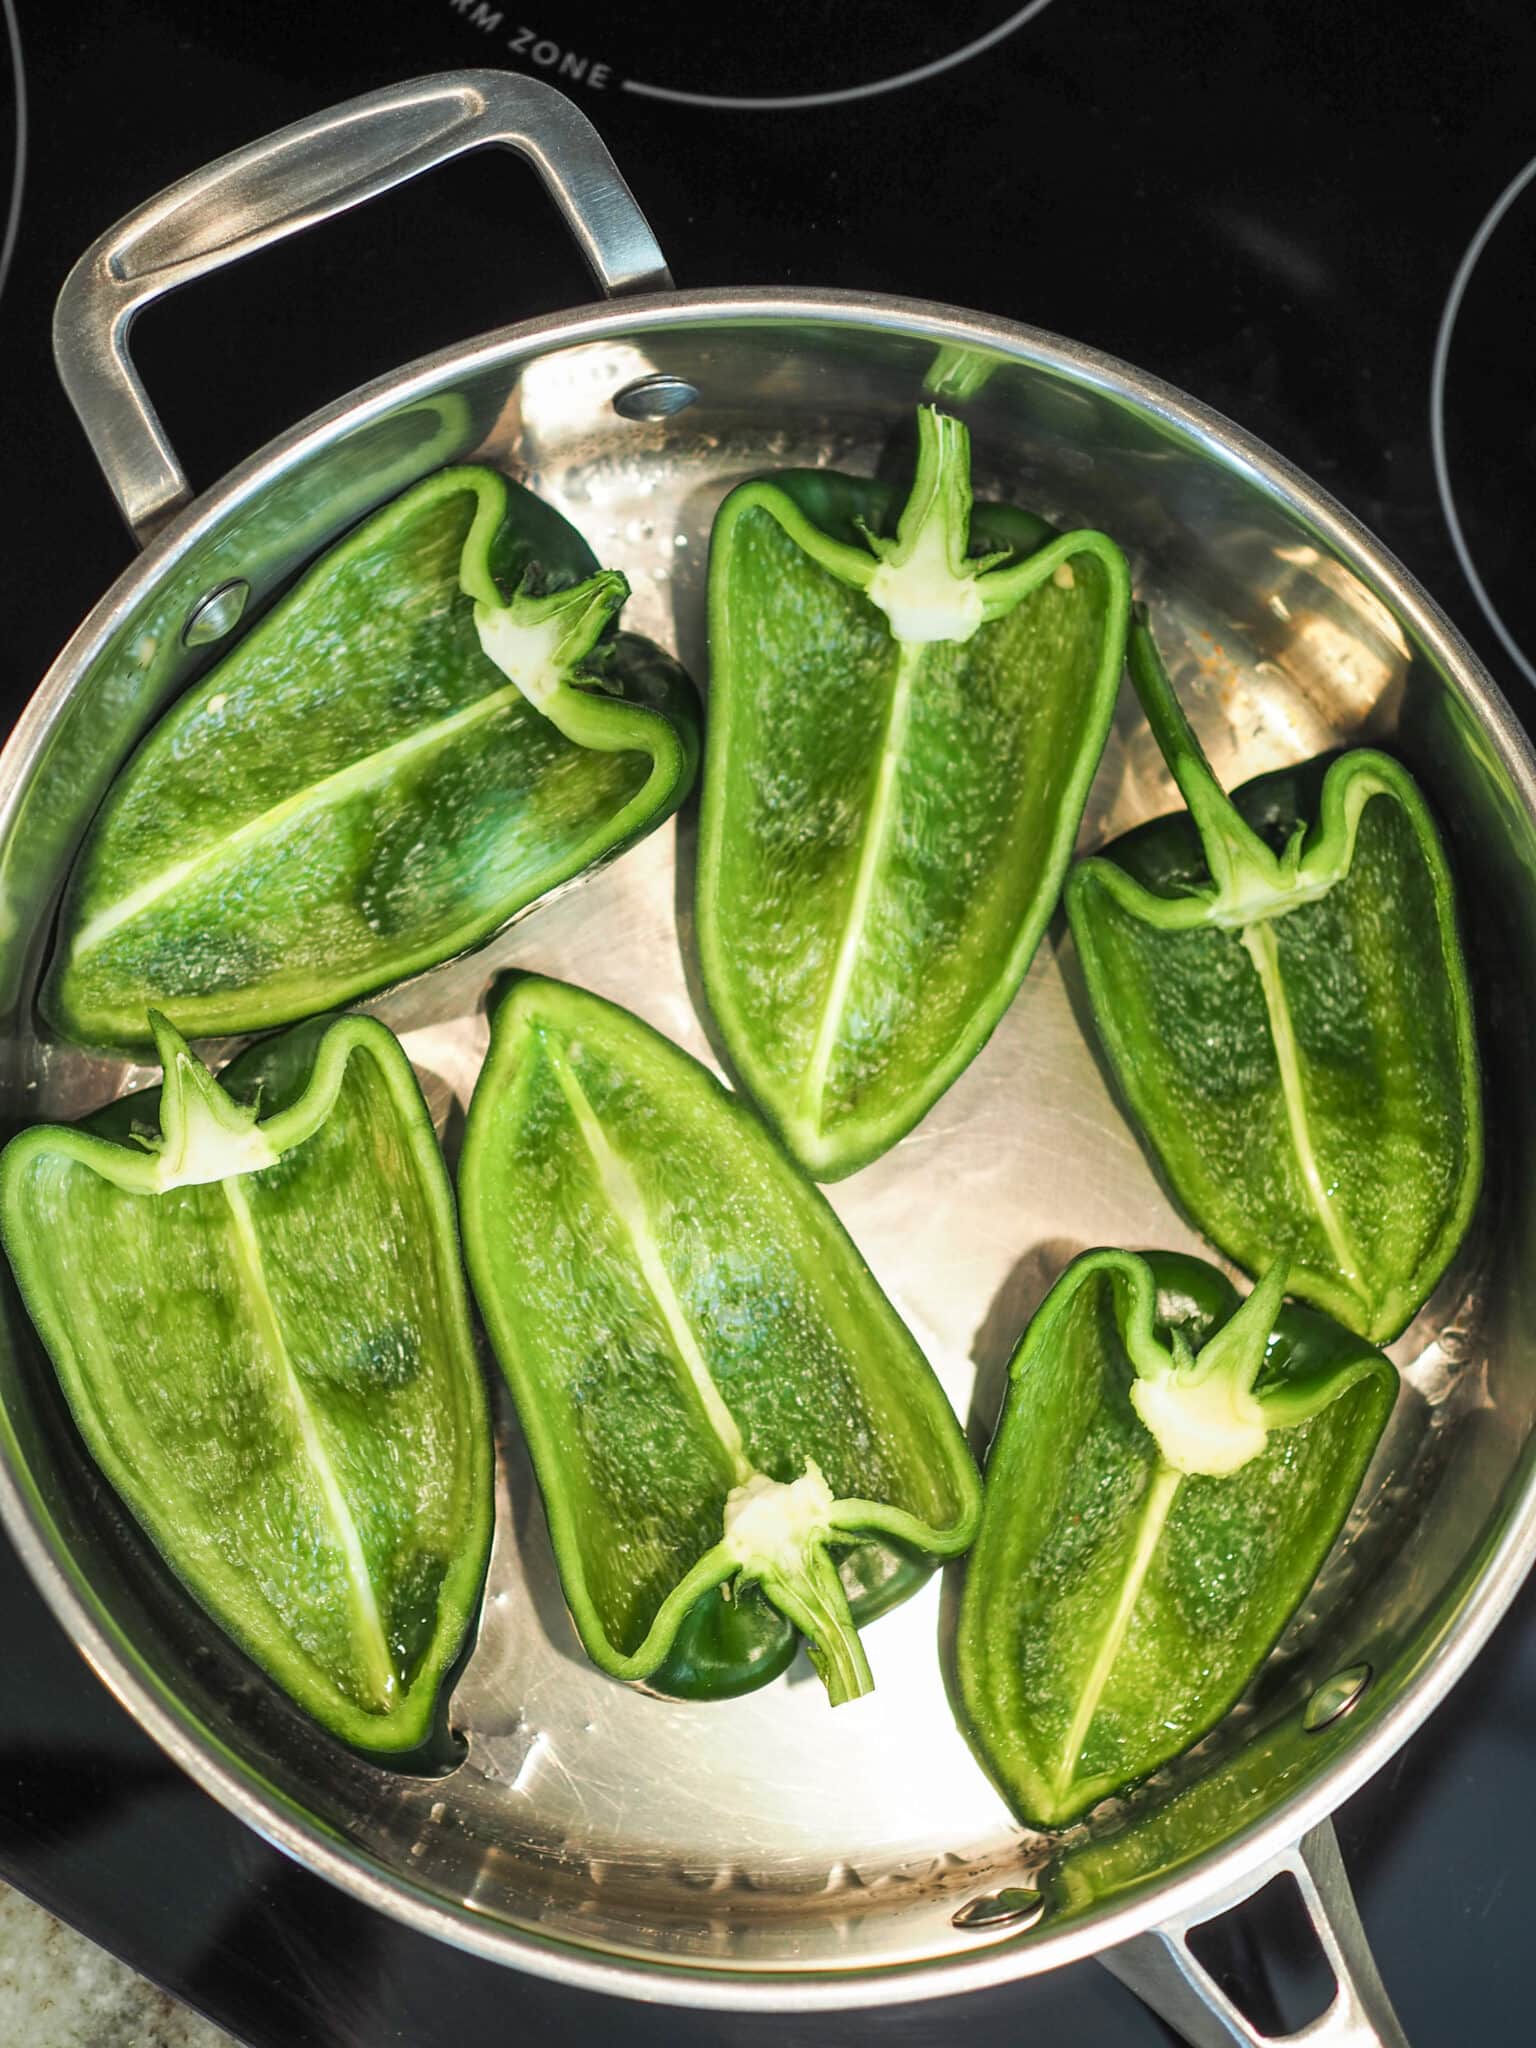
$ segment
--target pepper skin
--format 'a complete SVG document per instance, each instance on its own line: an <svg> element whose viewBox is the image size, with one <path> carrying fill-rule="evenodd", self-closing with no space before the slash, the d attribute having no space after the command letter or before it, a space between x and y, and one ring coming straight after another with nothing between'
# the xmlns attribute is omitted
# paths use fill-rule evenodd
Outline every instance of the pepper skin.
<svg viewBox="0 0 1536 2048"><path fill-rule="evenodd" d="M141 1051L149 1005L191 1037L262 1030L352 1001L477 946L551 890L655 828L687 795L698 757L697 706L682 670L648 641L610 630L629 588L621 574L600 571L581 537L551 508L486 467L447 469L401 496L332 549L154 729L114 783L75 863L42 1010L61 1035L90 1047Z"/></svg>
<svg viewBox="0 0 1536 2048"><path fill-rule="evenodd" d="M478 1607L492 1527L492 1449L485 1390L472 1344L448 1181L428 1111L405 1053L379 1022L352 1017L309 1025L257 1045L215 1082L163 1018L153 1025L166 1075L163 1089L124 1098L81 1127L37 1126L14 1139L0 1158L0 1232L23 1298L53 1363L86 1447L182 1583L260 1667L321 1725L350 1745L385 1756L414 1751L438 1733L439 1697Z"/></svg>
<svg viewBox="0 0 1536 2048"><path fill-rule="evenodd" d="M1284 1254L1291 1262L1290 1288L1377 1344L1397 1336L1431 1292L1465 1233L1479 1192L1483 1156L1482 1111L1472 1013L1448 866L1422 795L1399 762L1364 748L1221 792L1176 700L1144 619L1137 619L1130 641L1131 676L1188 809L1136 830L1072 871L1065 897L1096 1023L1119 1084L1175 1194L1200 1230L1252 1274Z"/></svg>
<svg viewBox="0 0 1536 2048"><path fill-rule="evenodd" d="M1383 1354L1314 1309L1281 1303L1282 1263L1242 1303L1217 1269L1180 1254L1086 1253L1065 1271L1020 1341L987 1467L982 1525L967 1567L956 1642L959 1688L967 1731L978 1756L1018 1815L1031 1825L1058 1829L1146 1776L1201 1738L1239 1698L1311 1585L1349 1510L1396 1397L1397 1375Z"/></svg>
<svg viewBox="0 0 1536 2048"><path fill-rule="evenodd" d="M733 1068L798 1161L819 1180L834 1181L875 1159L912 1128L980 1050L1017 990L1054 907L1119 688L1128 600L1126 564L1112 542L1094 531L1062 535L1013 507L972 506L968 436L959 421L922 408L915 484L900 515L888 489L849 476L793 471L738 487L717 515L710 553L710 706L696 885L698 943L708 1001Z"/></svg>
<svg viewBox="0 0 1536 2048"><path fill-rule="evenodd" d="M727 1698L776 1677L803 1635L835 1705L872 1685L856 1623L904 1597L934 1564L970 1543L980 1502L976 1469L944 1392L822 1196L790 1164L749 1109L688 1055L626 1012L577 988L530 977L515 982L494 1017L491 1048L470 1108L460 1175L462 1228L473 1286L532 1451L568 1604L587 1652L606 1672L679 1697Z"/></svg>

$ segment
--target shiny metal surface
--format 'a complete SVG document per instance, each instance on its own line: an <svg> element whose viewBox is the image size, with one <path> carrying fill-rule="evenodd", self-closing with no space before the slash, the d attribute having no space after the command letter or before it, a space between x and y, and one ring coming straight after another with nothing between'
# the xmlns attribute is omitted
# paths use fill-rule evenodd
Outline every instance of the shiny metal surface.
<svg viewBox="0 0 1536 2048"><path fill-rule="evenodd" d="M250 596L250 585L242 578L234 578L222 584L197 603L188 618L182 634L183 644L189 647L205 646L225 638L239 622Z"/></svg>
<svg viewBox="0 0 1536 2048"><path fill-rule="evenodd" d="M1357 1664L1322 1682L1312 1694L1303 1713L1303 1726L1307 1733L1315 1733L1352 1709L1362 1696L1372 1677L1371 1667L1366 1664Z"/></svg>
<svg viewBox="0 0 1536 2048"><path fill-rule="evenodd" d="M726 489L755 470L805 462L902 473L902 439L926 380L965 394L981 489L1120 537L1217 771L1231 781L1360 737L1391 744L1420 775L1443 822L1461 886L1494 1114L1489 1191L1464 1254L1395 1353L1406 1389L1360 1501L1318 1585L1245 1701L1194 1753L1053 1843L1014 1824L956 1732L942 1674L956 1585L939 1581L866 1633L877 1692L832 1714L804 1663L757 1697L709 1706L670 1705L618 1686L585 1662L566 1616L526 1458L503 1403L496 1543L479 1637L454 1697L465 1757L441 1779L404 1778L343 1754L276 1696L186 1600L93 1477L15 1305L0 1356L0 1510L28 1566L77 1643L131 1711L200 1782L272 1840L370 1902L462 1946L587 1987L702 2005L798 2008L898 2001L995 1982L1198 1920L1251 1890L1418 1724L1465 1666L1511 1596L1536 1547L1531 1177L1526 988L1536 970L1536 781L1529 751L1493 686L1430 602L1338 507L1237 429L1125 366L1035 331L915 303L839 293L666 295L515 327L381 381L280 439L175 520L98 606L50 673L0 761L0 1100L12 1119L77 1114L148 1076L39 1039L31 1007L52 905L89 812L137 736L208 657L181 644L191 605L236 574L251 583L253 619L295 569L372 506L440 464L478 453L550 497L635 587L626 623L670 643L704 680L703 580L710 520ZM995 1038L916 1132L831 1197L983 1446L1022 1326L1068 1258L1092 1243L1198 1249L1127 1126L1094 1053L1071 947L1058 920ZM485 950L372 1004L403 1037L431 1093L451 1154L486 1039L483 994L504 963L561 975L617 998L708 1060L690 932L691 816L527 917ZM1127 690L1083 822L1084 849L1174 801L1155 748ZM1013 1887L1043 1890L1051 1904L1036 1930L953 1924L966 1902ZM1377 1677L1352 1713L1309 1735L1305 1703L1329 1675L1364 1661ZM615 394L660 374L699 391L686 413L637 424L614 412Z"/></svg>
<svg viewBox="0 0 1536 2048"><path fill-rule="evenodd" d="M1265 2048L1265 2044L1307 2043L1309 2048L1409 2048L1378 1974L1355 1907L1332 1828L1327 1826L1312 1831L1293 1848L1276 1855L1237 1890L1213 1896L1205 1906L1105 1954L1099 1959L1195 2048ZM1191 1928L1277 1878L1292 1880L1335 1981L1335 1994L1324 2011L1300 2030L1280 2035L1260 2032L1198 1961L1186 1940Z"/></svg>
<svg viewBox="0 0 1536 2048"><path fill-rule="evenodd" d="M538 80L500 71L470 70L415 80L354 99L248 145L183 179L120 221L85 253L67 278L55 312L54 345L58 370L130 529L141 543L193 495L128 354L129 330L139 311L167 293L473 149L496 145L513 149L534 164L605 293L663 288L671 281L654 237L596 131L569 99Z"/></svg>
<svg viewBox="0 0 1536 2048"><path fill-rule="evenodd" d="M684 410L697 401L699 394L695 388L682 379L660 373L638 379L614 395L613 408L622 417L635 422L666 418Z"/></svg>
<svg viewBox="0 0 1536 2048"><path fill-rule="evenodd" d="M1024 1932L1038 1924L1047 1910L1048 1902L1045 1893L1032 1887L1010 1886L997 1893L982 1894L961 1907L952 1917L952 1925L964 1929L980 1927L1006 1927L1013 1932Z"/></svg>

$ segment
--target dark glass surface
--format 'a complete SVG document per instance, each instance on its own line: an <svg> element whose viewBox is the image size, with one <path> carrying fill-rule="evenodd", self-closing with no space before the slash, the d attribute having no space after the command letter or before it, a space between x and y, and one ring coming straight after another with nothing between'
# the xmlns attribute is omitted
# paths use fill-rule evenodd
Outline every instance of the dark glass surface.
<svg viewBox="0 0 1536 2048"><path fill-rule="evenodd" d="M0 716L6 721L131 551L52 372L47 331L53 297L72 259L128 206L234 145L353 92L452 65L502 63L570 88L613 148L683 284L811 284L893 290L1017 317L1126 356L1232 415L1334 491L1452 612L1528 719L1535 701L1458 568L1429 453L1430 369L1446 294L1481 221L1531 156L1536 15L1523 0L1422 8L1309 0L1051 0L981 53L903 88L771 111L655 99L636 84L732 99L858 89L949 56L1011 18L1007 5L717 6L696 35L682 9L637 12L576 0L519 10L443 0L225 9L190 0L72 9L31 0L21 10L32 126L20 239L0 309L0 440L7 491L0 560ZM158 1754L76 1657L8 1552L0 1550L0 1872L260 2048L428 2048L604 2036L681 2044L1006 2043L1032 2037L1122 2048L1167 2038L1132 1998L1092 1964L944 2005L794 2020L624 2007L504 1972L402 1931L303 1873L225 1815ZM489 155L465 162L156 308L140 323L136 355L190 476L202 484L314 406L438 344L592 296L583 267L526 168ZM1528 1937L1536 1875L1523 1850L1536 1795L1536 1595L1526 1594L1453 1698L1338 1822L1365 1921L1410 2037L1422 2044L1530 2041ZM1492 234L1468 284L1448 358L1447 459L1470 554L1518 643L1536 660L1521 571L1536 469L1535 183ZM1256 1953L1240 1929L1226 1943L1234 1968Z"/></svg>

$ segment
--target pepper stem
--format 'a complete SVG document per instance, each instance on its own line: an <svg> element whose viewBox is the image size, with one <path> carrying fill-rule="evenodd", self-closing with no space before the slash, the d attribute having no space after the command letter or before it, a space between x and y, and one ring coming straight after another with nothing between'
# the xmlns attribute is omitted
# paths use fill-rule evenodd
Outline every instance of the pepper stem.
<svg viewBox="0 0 1536 2048"><path fill-rule="evenodd" d="M924 380L924 389L934 396L955 402L963 402L977 395L1001 365L997 357L965 345L945 345L938 350Z"/></svg>
<svg viewBox="0 0 1536 2048"><path fill-rule="evenodd" d="M1289 1259L1283 1256L1274 1261L1231 1317L1214 1333L1196 1357L1192 1376L1204 1381L1219 1376L1244 1393L1251 1393L1261 1368L1284 1296L1289 1270Z"/></svg>
<svg viewBox="0 0 1536 2048"><path fill-rule="evenodd" d="M1243 1303L1192 1359L1186 1345L1177 1345L1163 1370L1149 1370L1137 1359L1138 1375L1131 1388L1131 1402L1169 1468L1186 1475L1226 1476L1242 1468L1263 1450L1271 1424L1254 1392L1285 1291L1290 1262L1284 1256L1271 1266Z"/></svg>
<svg viewBox="0 0 1536 2048"><path fill-rule="evenodd" d="M763 1575L759 1581L766 1597L803 1634L812 1662L826 1686L830 1703L835 1707L873 1691L874 1681L838 1572L826 1549L818 1543L805 1550L795 1570L778 1569Z"/></svg>
<svg viewBox="0 0 1536 2048"><path fill-rule="evenodd" d="M164 1073L160 1104L161 1138L148 1144L155 1157L156 1192L219 1181L275 1165L279 1154L257 1122L257 1112L233 1101L162 1013L152 1010L147 1015Z"/></svg>
<svg viewBox="0 0 1536 2048"><path fill-rule="evenodd" d="M985 621L988 609L977 579L1009 552L974 560L968 559L972 495L969 434L962 421L926 406L917 410L918 456L914 480L893 540L867 535L878 562L865 587L869 599L885 613L894 639L909 644L968 641Z"/></svg>
<svg viewBox="0 0 1536 2048"><path fill-rule="evenodd" d="M741 1580L759 1584L768 1600L802 1633L834 1707L871 1690L873 1680L837 1569L827 1552L837 1505L818 1466L810 1459L800 1479L783 1483L758 1472L732 1490L724 1511L724 1541L741 1566Z"/></svg>
<svg viewBox="0 0 1536 2048"><path fill-rule="evenodd" d="M1139 702L1197 829L1219 903L1232 905L1235 914L1245 898L1258 897L1267 900L1286 888L1286 869L1268 845L1245 822L1218 781L1177 698L1151 632L1144 603L1134 604L1127 651L1130 671ZM1299 839L1292 843L1299 854Z"/></svg>
<svg viewBox="0 0 1536 2048"><path fill-rule="evenodd" d="M591 654L606 628L628 598L630 586L621 571L601 571L572 588L535 597L520 589L507 605L492 605L481 599L474 605L474 624L483 652L533 706L546 712L571 673Z"/></svg>
<svg viewBox="0 0 1536 2048"><path fill-rule="evenodd" d="M965 573L972 502L968 430L961 420L926 405L917 411L918 453L913 485L900 518L895 542L872 540L876 553L893 568L903 567L924 553L942 558L952 576L959 578Z"/></svg>

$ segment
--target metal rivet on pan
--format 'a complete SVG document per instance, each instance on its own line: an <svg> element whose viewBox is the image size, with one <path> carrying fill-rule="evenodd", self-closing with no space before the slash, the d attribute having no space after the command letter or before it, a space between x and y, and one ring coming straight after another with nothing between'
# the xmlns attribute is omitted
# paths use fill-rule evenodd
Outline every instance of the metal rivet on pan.
<svg viewBox="0 0 1536 2048"><path fill-rule="evenodd" d="M1308 1732L1316 1732L1329 1725L1351 1709L1362 1695L1371 1680L1372 1672L1370 1664L1362 1663L1340 1671L1317 1687L1308 1701L1302 1716L1302 1726Z"/></svg>
<svg viewBox="0 0 1536 2048"><path fill-rule="evenodd" d="M654 374L635 381L621 389L612 400L614 409L624 418L636 421L653 421L673 416L695 403L699 396L698 389L686 380L667 374Z"/></svg>
<svg viewBox="0 0 1536 2048"><path fill-rule="evenodd" d="M1038 1924L1046 1911L1045 1893L1029 1887L1007 1887L994 1894L985 1894L971 1900L952 1915L952 1924L958 1928L991 1928L1009 1926L1022 1932Z"/></svg>
<svg viewBox="0 0 1536 2048"><path fill-rule="evenodd" d="M232 579L214 589L198 602L189 615L182 636L184 646L194 646L209 644L227 635L240 619L250 594L250 585L244 579Z"/></svg>

